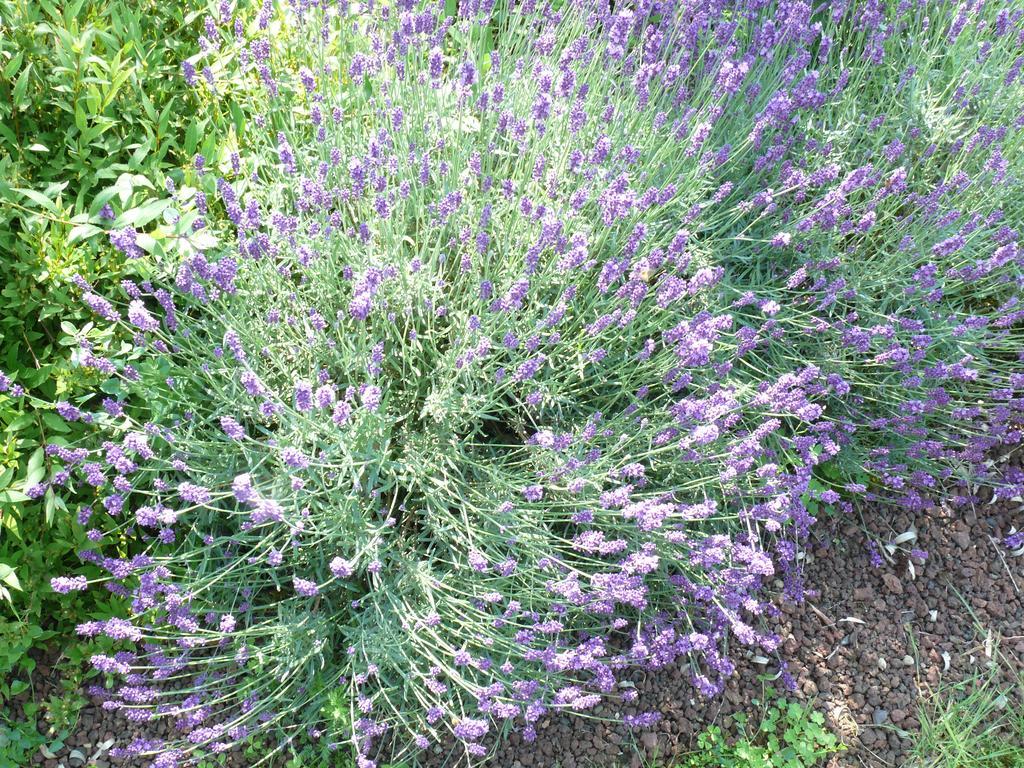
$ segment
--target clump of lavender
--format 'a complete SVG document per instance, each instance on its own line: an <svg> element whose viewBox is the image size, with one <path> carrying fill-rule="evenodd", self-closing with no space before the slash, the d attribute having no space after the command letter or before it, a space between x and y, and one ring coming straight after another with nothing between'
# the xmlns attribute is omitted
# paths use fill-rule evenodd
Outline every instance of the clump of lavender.
<svg viewBox="0 0 1024 768"><path fill-rule="evenodd" d="M270 728L353 745L361 767L445 742L474 758L508 728L534 739L536 722L552 710L583 712L632 697L618 682L631 668L685 664L699 693L714 696L733 670L728 644L775 650L779 639L759 629L776 578L799 600L798 550L811 523L810 497L847 511L853 497L886 498L918 509L957 470L988 481L983 458L994 445L1018 443L1022 392L1019 218L1021 151L1020 15L992 7L857 3L642 3L614 9L586 0L560 4L463 3L454 18L438 2L264 6L250 23L209 22L203 56L229 55L239 71L195 86L209 102L255 92L262 112L250 130L251 154L229 151L217 174L202 161L179 193L181 258L118 302L82 290L99 317L134 328L139 359L129 365L83 356L116 380L130 407L81 404L103 435L101 447L48 449L65 482L93 484L100 500L84 521L97 545L82 557L131 603L132 619L85 623L79 631L125 642L120 654L93 660L124 683L107 692L109 706L140 722L168 720L175 737L123 747L162 766L182 765ZM104 554L102 532L147 543L133 559ZM195 237L222 214L229 223L216 250ZM287 57L269 37L274 27L289 38Z"/></svg>

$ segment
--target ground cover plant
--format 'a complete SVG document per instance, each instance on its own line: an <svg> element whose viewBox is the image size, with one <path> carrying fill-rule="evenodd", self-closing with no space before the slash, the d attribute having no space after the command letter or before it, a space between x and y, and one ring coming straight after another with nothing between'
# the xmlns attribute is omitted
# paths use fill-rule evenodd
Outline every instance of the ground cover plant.
<svg viewBox="0 0 1024 768"><path fill-rule="evenodd" d="M719 726L710 726L697 737L696 751L678 764L678 768L812 768L823 763L825 758L844 749L836 736L828 731L822 714L799 702L774 697L774 691L767 691L770 700L763 709L762 715L753 728L749 727L745 716L736 716L741 730L748 732L732 744L727 741Z"/></svg>
<svg viewBox="0 0 1024 768"><path fill-rule="evenodd" d="M854 500L884 500L921 510L949 479L1021 483L992 474L989 451L1016 442L1024 374L1020 344L1021 74L1022 13L1009 7L941 4L645 3L612 9L594 4L269 4L237 26L230 7L205 24L201 51L181 68L212 110L229 111L236 95L203 60L215 52L258 90L248 153L226 136L173 186L164 224L143 230L127 216L110 223L110 241L132 259L165 242L151 275L102 294L84 277L76 283L97 324L132 333L135 347L113 360L83 343L78 361L105 378L101 393L57 403L62 419L95 427L96 441L45 445L47 474L26 496L89 487L97 500L75 512L89 542L80 569L52 580L55 592L71 595L95 583L130 602L133 617L82 622L79 633L121 644L92 659L112 685L95 689L132 721L170 721L175 737L127 743L121 754L176 766L265 732L354 748L361 766L455 750L473 761L512 728L529 740L544 713L629 703L636 692L617 683L626 669L687 663L697 692L715 696L731 673L736 645L772 655L780 641L758 627L775 583L799 600L801 545L817 513L848 511ZM658 714L630 715L639 729Z"/></svg>
<svg viewBox="0 0 1024 768"><path fill-rule="evenodd" d="M89 430L88 425L64 422L53 410L53 401L92 391L106 379L101 372L72 363L78 338L88 338L99 353L116 355L125 339L112 328L97 328L70 279L79 272L102 290L111 290L122 277L139 272L105 237L106 212L118 211L144 226L168 206L158 180L162 172L186 162L200 145L201 124L186 128L183 107L194 95L179 77L180 59L193 51L205 2L160 3L94 0L60 3L5 0L0 3L0 368L5 374L0 411L0 764L24 765L43 743L56 749L72 727L84 697L78 692L87 645L74 643L74 626L90 617L123 615L121 602L102 590L63 596L49 588L50 577L78 566L77 551L89 543L70 511L91 500L91 492L27 494L48 473L42 445L55 436L75 442ZM29 695L47 646L62 648L64 688L49 697L11 703ZM36 728L37 717L51 731L44 736Z"/></svg>

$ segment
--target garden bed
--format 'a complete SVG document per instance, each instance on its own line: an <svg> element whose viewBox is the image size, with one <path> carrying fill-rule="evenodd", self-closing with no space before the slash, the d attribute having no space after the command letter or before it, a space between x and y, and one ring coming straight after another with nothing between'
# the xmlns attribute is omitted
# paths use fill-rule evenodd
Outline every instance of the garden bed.
<svg viewBox="0 0 1024 768"><path fill-rule="evenodd" d="M807 600L801 604L779 603L780 613L769 625L785 639L781 653L795 682L794 697L810 702L848 749L832 757L828 767L909 765L920 728L919 709L937 689L991 674L995 689L1013 691L1024 669L1024 558L1009 557L1001 541L1020 520L1020 501L995 500L985 491L979 500L958 510L943 505L918 516L891 510L872 515L874 529L868 534L857 519L822 521L806 560ZM765 681L779 670L746 657L720 699L696 699L686 673L679 668L637 674L633 680L641 695L632 710L611 713L606 705L594 712L597 718L557 717L540 721L536 743L526 744L514 733L490 763L513 768L668 765L694 747L697 735L709 725L719 724L727 736L743 736L732 715L743 712L755 726L759 721L770 685L783 692L783 680ZM168 737L166 721L154 732L124 721L116 712L103 710L97 699L84 706L64 748L51 759L37 752L32 763L49 768L132 764L108 758L113 740ZM907 531L915 531L879 568L871 565L869 542L888 543ZM60 682L44 662L36 673L34 697L41 701L60 691ZM660 711L664 718L651 730L631 730L622 725L622 716L650 710ZM911 577L905 552L912 546L929 554ZM228 755L226 766L251 764L240 748ZM438 765L450 763L449 755L440 749L430 758ZM1019 466L1023 456L1017 454L1010 462Z"/></svg>
<svg viewBox="0 0 1024 768"><path fill-rule="evenodd" d="M195 115L172 162L148 179L132 165L102 170L108 188L81 187L74 217L36 188L0 188L27 225L71 227L67 245L92 238L120 252L124 275L67 274L62 282L82 307L44 330L82 386L46 370L24 325L1 373L0 531L0 596L16 619L0 625L0 764L94 765L445 768L450 765L807 768L826 754L838 765L915 765L933 742L928 708L980 680L989 692L954 729L1024 732L1019 706L1024 533L1015 529L1024 471L997 472L989 458L1020 448L1024 415L1024 249L1019 245L1024 184L1024 11L938 4L569 2L238 3L227 0L185 19L197 47L177 64ZM33 66L0 46L19 112ZM166 133L168 118L147 100L142 111ZM59 178L56 165L39 160L39 180ZM954 482L972 485L933 505Z"/></svg>

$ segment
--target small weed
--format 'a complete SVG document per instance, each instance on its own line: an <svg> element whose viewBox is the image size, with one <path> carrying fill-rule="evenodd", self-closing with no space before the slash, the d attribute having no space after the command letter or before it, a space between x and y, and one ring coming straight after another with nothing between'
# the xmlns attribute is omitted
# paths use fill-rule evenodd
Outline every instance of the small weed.
<svg viewBox="0 0 1024 768"><path fill-rule="evenodd" d="M1024 768L1024 711L1012 704L1021 695L1024 679L1009 687L998 681L998 669L994 668L955 685L942 686L924 700L919 709L920 730L912 753L916 764L922 768Z"/></svg>
<svg viewBox="0 0 1024 768"><path fill-rule="evenodd" d="M698 738L697 751L687 756L677 768L809 768L818 764L821 759L845 748L833 733L828 731L822 714L801 703L778 698L768 706L757 728L751 728L747 716L742 714L734 715L734 722L746 734L732 745L728 743L720 727L711 725Z"/></svg>
<svg viewBox="0 0 1024 768"><path fill-rule="evenodd" d="M36 729L31 721L24 721L12 722L8 720L5 713L0 713L0 765L11 765L15 766L28 765L31 757L46 740Z"/></svg>

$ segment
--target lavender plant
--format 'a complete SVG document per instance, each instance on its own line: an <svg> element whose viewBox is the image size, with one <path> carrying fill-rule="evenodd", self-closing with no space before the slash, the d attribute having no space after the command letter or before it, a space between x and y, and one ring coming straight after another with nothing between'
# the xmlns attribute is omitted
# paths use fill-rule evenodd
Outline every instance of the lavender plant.
<svg viewBox="0 0 1024 768"><path fill-rule="evenodd" d="M78 515L97 548L83 552L83 574L53 582L65 592L98 580L130 602L133 617L85 623L79 632L125 641L124 650L92 662L121 683L100 692L131 721L170 721L176 737L128 743L121 754L153 757L154 766L184 765L263 731L353 745L361 767L445 745L474 760L512 728L529 740L546 712L630 708L636 692L618 684L633 668L686 664L699 693L714 696L732 672L736 645L774 652L780 640L761 628L776 583L800 600L799 552L820 503L844 512L857 497L925 508L937 486L955 474L997 483L985 461L992 447L1017 443L1022 398L1020 216L1022 13L993 4L644 2L612 8L585 0L553 5L463 2L453 17L440 4L265 4L253 19L210 18L202 55L182 68L213 109L260 106L244 156L226 136L222 158L200 158L175 196L178 214L154 235L177 246L146 283L125 283L122 297L101 297L80 280L85 303L103 320L133 328L136 346L129 364L82 354L83 363L110 374L103 403L61 403L62 417L93 421L103 444L48 446L54 485L92 484L98 502ZM133 256L155 236L120 226L110 237ZM213 51L236 70L229 78L201 61ZM658 715L631 710L629 723L644 727ZM145 554L124 557L124 540L145 543Z"/></svg>

